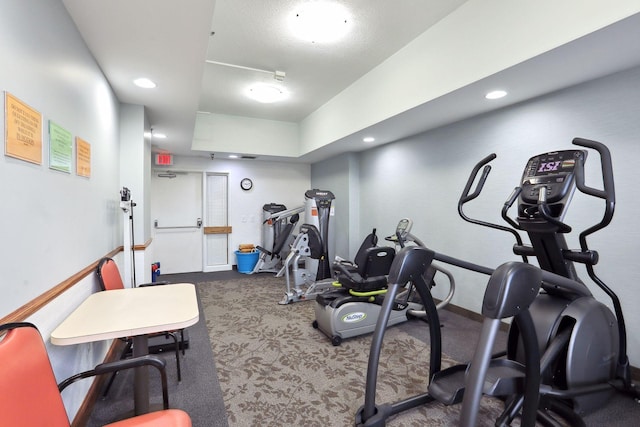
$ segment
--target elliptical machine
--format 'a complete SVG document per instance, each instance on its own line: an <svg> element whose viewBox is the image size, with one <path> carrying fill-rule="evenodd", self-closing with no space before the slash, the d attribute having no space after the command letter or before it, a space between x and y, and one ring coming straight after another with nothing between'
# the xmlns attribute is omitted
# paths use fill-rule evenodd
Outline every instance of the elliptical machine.
<svg viewBox="0 0 640 427"><path fill-rule="evenodd" d="M366 238L353 263L343 261L334 263L334 269L339 286L316 296L315 309L316 320L311 324L331 339L331 343L335 346L341 345L343 339L362 335L373 332L379 315L384 296L387 291L387 275L396 252L395 248L368 244L374 237L376 242L375 230ZM408 284L396 300L388 321L389 327L406 321L413 317L425 317L423 305L414 301L413 285ZM423 242L411 233L413 222L410 218L404 218L399 221L394 234L384 239L402 247L408 244L424 246ZM435 285L434 277L437 272L444 274L449 280L449 294L437 305L438 309L445 307L451 300L455 291L455 281L452 274L441 267L434 265L424 271L424 280L431 286Z"/></svg>
<svg viewBox="0 0 640 427"><path fill-rule="evenodd" d="M514 190L502 209L502 217L515 229L468 219L462 211L462 205L479 195L490 170L488 164L496 155L488 156L475 166L459 202L459 212L466 220L499 229L527 231L531 246L523 245L519 238L513 252L523 257L523 262L508 262L494 269L474 264L423 248L404 249L394 260L389 277L390 283L371 344L364 405L356 414L356 426L384 426L388 417L404 410L435 401L448 405L462 402L460 425L475 426L482 394L502 397L506 407L496 422L497 427L508 425L519 415L523 426L533 426L537 420L548 426L560 425L554 416L562 417L573 426L585 425L580 414L599 407L616 388L638 398L640 393L632 382L626 348L626 328L618 297L595 274L593 267L598 262L598 253L588 248L586 237L607 226L611 220L615 204L612 166L608 149L599 142L575 138L572 144L597 150L600 154L604 190L587 187L584 181L584 166L587 150L569 150L542 154L531 158L527 164L519 187ZM431 358L428 392L388 405L376 405L375 398L378 363L386 325L395 295L404 284L419 275L434 259L439 261L491 276L483 300L482 313L485 318L478 345L471 363L440 370L441 338L439 329L431 326L438 323L437 312L432 305L428 286L418 281L416 287L426 309L430 327ZM569 250L563 235L572 229L562 220L576 187L581 193L605 200L604 214L601 221L580 233L580 250ZM575 273L574 262L585 263L589 278L611 298L616 315L594 298ZM505 358L494 357L491 353L501 320L513 317ZM507 212L518 199L518 215L515 221L507 217ZM474 194L469 192L479 170L485 166ZM541 268L527 264L526 256L535 256Z"/></svg>

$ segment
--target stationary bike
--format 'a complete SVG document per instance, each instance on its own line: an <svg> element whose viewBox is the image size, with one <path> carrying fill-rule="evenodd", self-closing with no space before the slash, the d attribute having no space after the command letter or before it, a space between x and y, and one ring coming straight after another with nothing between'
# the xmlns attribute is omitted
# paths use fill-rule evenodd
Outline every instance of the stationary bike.
<svg viewBox="0 0 640 427"><path fill-rule="evenodd" d="M395 247L377 246L377 238L375 228L372 233L366 237L353 262L338 261L334 263L333 267L339 287L324 292L316 296L315 309L316 319L313 323L313 327L318 329L330 338L333 345L338 346L345 339L373 332L379 315L384 296L387 291L387 275L396 252ZM399 324L413 317L425 317L422 305L413 298L415 294L412 284L408 284L397 298L389 318L388 326ZM423 242L411 233L413 222L410 218L404 218L399 221L394 234L384 239L402 247L409 244L424 246ZM452 298L455 290L455 281L452 274L441 267L434 265L424 271L423 278L431 286L435 285L434 276L438 271L448 277L449 285L449 294L437 305L438 310L447 305Z"/></svg>
<svg viewBox="0 0 640 427"><path fill-rule="evenodd" d="M545 153L531 158L525 168L520 186L515 189L502 209L502 216L513 229L527 231L531 246L517 242L513 252L523 257L523 262L508 262L493 269L461 260L424 248L408 248L396 256L389 275L390 283L371 344L364 405L356 414L356 426L384 426L388 417L410 408L436 401L447 406L462 402L460 426L476 425L482 394L496 396L504 400L505 409L496 421L496 426L507 426L519 415L522 426L533 426L538 421L547 426L559 426L558 416L573 426L584 425L581 415L602 405L614 390L624 391L638 399L640 393L632 382L626 348L626 328L618 297L595 274L593 267L598 261L598 253L588 248L586 237L608 225L611 220L615 204L611 159L608 149L599 142L575 138L572 144L597 150L600 155L604 189L599 190L586 186L584 180L584 163L588 151L579 149ZM440 370L441 338L439 329L431 326L437 323L437 312L430 302L430 289L418 280L416 287L429 317L431 350L428 392L388 405L376 405L375 397L378 363L387 320L396 294L404 284L420 274L433 259L490 276L483 302L482 313L485 318L472 362ZM605 200L604 213L601 221L580 233L580 250L569 250L563 235L572 229L562 221L575 189L582 193ZM475 166L459 202L459 213L466 219L461 206L479 195L490 170L488 164L496 155L490 155ZM589 276L611 299L616 316L603 304L595 300L575 271L574 262L584 263ZM509 332L506 357L494 357L491 352L502 320L512 317L513 321ZM518 213L516 221L508 217L507 212L517 199ZM479 170L485 166L476 191L469 193ZM536 256L540 268L526 263L527 256ZM502 230L507 227L471 220L479 224Z"/></svg>

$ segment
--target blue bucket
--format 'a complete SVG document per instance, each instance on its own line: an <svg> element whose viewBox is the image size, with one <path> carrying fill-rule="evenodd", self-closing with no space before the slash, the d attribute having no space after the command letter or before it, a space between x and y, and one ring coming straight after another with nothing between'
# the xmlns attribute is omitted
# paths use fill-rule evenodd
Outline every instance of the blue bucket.
<svg viewBox="0 0 640 427"><path fill-rule="evenodd" d="M259 255L259 251L244 253L239 251L235 251L237 262L237 266L238 272L246 274L250 274L253 270L258 261Z"/></svg>

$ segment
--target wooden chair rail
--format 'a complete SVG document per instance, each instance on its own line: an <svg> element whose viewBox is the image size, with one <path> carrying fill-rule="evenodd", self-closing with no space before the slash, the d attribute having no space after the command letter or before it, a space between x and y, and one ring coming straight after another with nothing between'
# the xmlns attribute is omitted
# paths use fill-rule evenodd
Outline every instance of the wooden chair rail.
<svg viewBox="0 0 640 427"><path fill-rule="evenodd" d="M92 263L62 282L27 303L6 316L0 319L0 324L12 322L19 322L25 320L43 307L86 277L94 272L98 264L99 259ZM111 257L124 250L121 245L104 256ZM134 250L143 250L150 244L151 240L142 245L138 245L134 246Z"/></svg>

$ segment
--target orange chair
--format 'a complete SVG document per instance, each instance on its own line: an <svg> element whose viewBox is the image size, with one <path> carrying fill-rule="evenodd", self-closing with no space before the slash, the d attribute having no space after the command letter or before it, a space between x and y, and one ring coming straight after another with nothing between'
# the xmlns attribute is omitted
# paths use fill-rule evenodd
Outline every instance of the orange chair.
<svg viewBox="0 0 640 427"><path fill-rule="evenodd" d="M148 356L98 365L95 369L78 374L57 385L54 373L42 338L36 327L30 323L23 322L0 325L0 419L0 424L7 426L34 426L69 427L69 422L60 392L66 387L79 379L144 365L149 365L159 369L161 375L164 410L158 411L109 424L108 427L191 427L191 421L188 414L179 409L169 409L166 374L164 367L164 361L153 356Z"/></svg>
<svg viewBox="0 0 640 427"><path fill-rule="evenodd" d="M124 289L124 285L121 278L117 265L111 258L105 257L99 261L96 272L99 280L100 285L103 291L120 289ZM180 330L181 338L179 343L175 331L167 331L156 334L148 335L153 336L164 335L172 338L175 344L175 352L177 371L177 375L178 381L181 381L181 372L179 351L181 346L184 355L184 339L183 330ZM121 355L121 360L128 354L132 347L133 341L130 339L125 339L126 345ZM105 397L108 392L116 375L112 375L104 392ZM140 285L141 286L149 286L155 283Z"/></svg>

